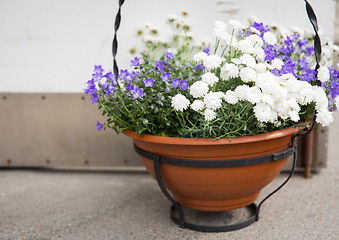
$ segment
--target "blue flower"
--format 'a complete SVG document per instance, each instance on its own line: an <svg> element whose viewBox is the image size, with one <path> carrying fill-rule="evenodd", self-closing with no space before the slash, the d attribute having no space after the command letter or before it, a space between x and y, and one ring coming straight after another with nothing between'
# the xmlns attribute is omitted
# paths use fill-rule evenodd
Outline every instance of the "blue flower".
<svg viewBox="0 0 339 240"><path fill-rule="evenodd" d="M187 90L189 86L187 82L187 80L183 80L179 82L179 86L182 90L186 91Z"/></svg>
<svg viewBox="0 0 339 240"><path fill-rule="evenodd" d="M169 82L170 80L170 73L166 72L164 73L159 77L161 77L163 82Z"/></svg>
<svg viewBox="0 0 339 240"><path fill-rule="evenodd" d="M208 55L210 55L210 49L208 47L204 49L203 52L204 52Z"/></svg>
<svg viewBox="0 0 339 240"><path fill-rule="evenodd" d="M101 75L103 75L101 74L105 71L104 70L101 65L95 65L94 70L94 74L98 74L97 73Z"/></svg>
<svg viewBox="0 0 339 240"><path fill-rule="evenodd" d="M148 77L145 81L144 79L145 87L153 87L154 81L154 80Z"/></svg>
<svg viewBox="0 0 339 240"><path fill-rule="evenodd" d="M265 55L265 60L267 61L271 61L277 57L278 53L277 54L275 45L264 45L263 48Z"/></svg>
<svg viewBox="0 0 339 240"><path fill-rule="evenodd" d="M98 131L99 131L103 128L103 124L98 121L97 120L96 126Z"/></svg>
<svg viewBox="0 0 339 240"><path fill-rule="evenodd" d="M172 81L171 86L175 89L179 86L179 82L178 78L176 78L172 79Z"/></svg>
<svg viewBox="0 0 339 240"><path fill-rule="evenodd" d="M119 77L123 78L124 80L128 80L127 79L130 75L131 74L127 71L129 70L120 70L120 72Z"/></svg>
<svg viewBox="0 0 339 240"><path fill-rule="evenodd" d="M196 65L194 68L194 71L199 71L199 70L203 72L204 71L204 67L203 64L198 64L200 65Z"/></svg>
<svg viewBox="0 0 339 240"><path fill-rule="evenodd" d="M263 37L264 33L270 31L269 27L267 26L269 25L265 25L262 23L253 22L255 23L251 26L257 29L260 33L260 36Z"/></svg>
<svg viewBox="0 0 339 240"><path fill-rule="evenodd" d="M156 68L159 72L163 72L165 70L163 70L166 65L168 64L167 61L156 61Z"/></svg>
<svg viewBox="0 0 339 240"><path fill-rule="evenodd" d="M139 66L140 62L139 63L140 59L141 58L136 57L132 60L131 61L131 66L130 64L131 67L134 66L136 67Z"/></svg>
<svg viewBox="0 0 339 240"><path fill-rule="evenodd" d="M138 87L132 84L128 84L131 86L128 86L126 87L130 92L132 95L131 99L134 100L138 98L142 98L144 96L143 91L143 89L142 88L138 88ZM130 88L128 89L127 87L128 87Z"/></svg>
<svg viewBox="0 0 339 240"><path fill-rule="evenodd" d="M301 58L298 60L298 64L302 69L306 69L309 68L310 64L308 60L305 58Z"/></svg>
<svg viewBox="0 0 339 240"><path fill-rule="evenodd" d="M108 72L103 76L111 80L114 79L115 79L115 77L113 73L112 72Z"/></svg>
<svg viewBox="0 0 339 240"><path fill-rule="evenodd" d="M166 52L166 57L169 61L170 60L175 58L174 54L170 52Z"/></svg>
<svg viewBox="0 0 339 240"><path fill-rule="evenodd" d="M92 104L96 103L100 100L99 99L98 95L95 94L91 96L91 98Z"/></svg>

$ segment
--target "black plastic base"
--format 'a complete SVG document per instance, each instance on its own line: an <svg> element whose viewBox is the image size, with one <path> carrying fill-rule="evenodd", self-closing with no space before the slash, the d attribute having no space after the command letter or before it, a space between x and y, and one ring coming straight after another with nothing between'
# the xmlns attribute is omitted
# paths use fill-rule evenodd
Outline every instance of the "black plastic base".
<svg viewBox="0 0 339 240"><path fill-rule="evenodd" d="M257 221L257 207L254 203L250 205L246 207L245 207L249 213L249 216L245 219L238 222L219 226L200 225L188 222L183 219L180 218L180 212L182 212L183 211L181 206L177 206L173 205L172 206L170 210L170 216L172 221L180 226L180 227L185 228L196 231L207 232L226 232L238 230L247 227Z"/></svg>

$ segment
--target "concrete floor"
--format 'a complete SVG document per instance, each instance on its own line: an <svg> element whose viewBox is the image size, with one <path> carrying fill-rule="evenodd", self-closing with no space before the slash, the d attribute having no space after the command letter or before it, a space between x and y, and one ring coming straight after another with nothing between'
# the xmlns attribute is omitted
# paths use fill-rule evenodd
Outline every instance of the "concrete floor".
<svg viewBox="0 0 339 240"><path fill-rule="evenodd" d="M295 174L289 183L279 192L267 201L263 206L259 221L246 228L232 232L224 233L202 233L180 228L170 221L169 214L170 203L162 194L156 182L147 174L143 172L82 172L60 171L26 170L0 170L0 240L36 240L63 239L67 240L78 239L174 239L254 239L259 240L274 239L339 240L339 150L338 146L339 126L338 114L335 115L337 120L330 128L329 152L328 167L308 180L303 178L302 174ZM259 200L281 183L286 178L286 174L281 174L274 182L264 189ZM217 221L220 214L208 216Z"/></svg>

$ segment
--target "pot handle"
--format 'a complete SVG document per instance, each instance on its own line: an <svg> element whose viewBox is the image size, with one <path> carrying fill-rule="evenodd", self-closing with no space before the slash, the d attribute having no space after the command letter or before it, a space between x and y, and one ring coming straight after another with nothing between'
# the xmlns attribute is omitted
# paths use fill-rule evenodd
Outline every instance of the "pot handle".
<svg viewBox="0 0 339 240"><path fill-rule="evenodd" d="M317 18L314 12L312 7L307 0L304 0L306 4L306 9L309 20L311 23L313 27L315 33L314 46L314 53L316 61L316 65L315 70L317 71L320 66L319 64L321 56L321 43L320 38L318 32L318 25ZM121 20L121 10L123 3L124 5L125 0L119 0L119 4L118 11L116 15L114 27L114 36L112 44L113 66L113 71L116 78L118 78L119 70L116 59L117 52L118 46L117 36L117 32L120 26ZM319 80L315 80L315 85L320 86L321 82Z"/></svg>
<svg viewBox="0 0 339 240"><path fill-rule="evenodd" d="M316 65L315 70L317 73L320 66L321 52L321 43L320 38L318 32L318 25L317 18L312 7L307 0L304 0L306 5L306 10L309 20L311 23L313 27L315 33L314 44L314 53L316 61ZM125 0L119 0L119 4L118 11L116 15L114 27L114 36L112 44L113 66L113 72L115 76L117 80L119 75L119 70L116 59L117 51L118 49L117 32L120 26L121 20L121 10L123 3L124 5ZM305 136L309 134L313 129L315 125L316 121L316 114L314 114L314 116L312 124L308 131L304 133L300 133L296 135L298 136ZM317 79L313 82L317 86L321 86L321 82Z"/></svg>

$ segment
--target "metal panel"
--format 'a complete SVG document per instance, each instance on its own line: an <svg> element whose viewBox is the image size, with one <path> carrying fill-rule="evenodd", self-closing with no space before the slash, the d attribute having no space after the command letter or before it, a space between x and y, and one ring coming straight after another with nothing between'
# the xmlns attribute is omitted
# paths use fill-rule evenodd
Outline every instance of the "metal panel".
<svg viewBox="0 0 339 240"><path fill-rule="evenodd" d="M127 166L140 166L141 164L138 157L132 147L132 140L122 134L117 136L113 130L97 131L96 126L96 121L102 119L95 105L91 105L90 101L87 96L80 94L26 94L0 93L0 131L1 135L0 146L0 166L27 166L71 168L77 167L96 168L118 166L122 167Z"/></svg>

